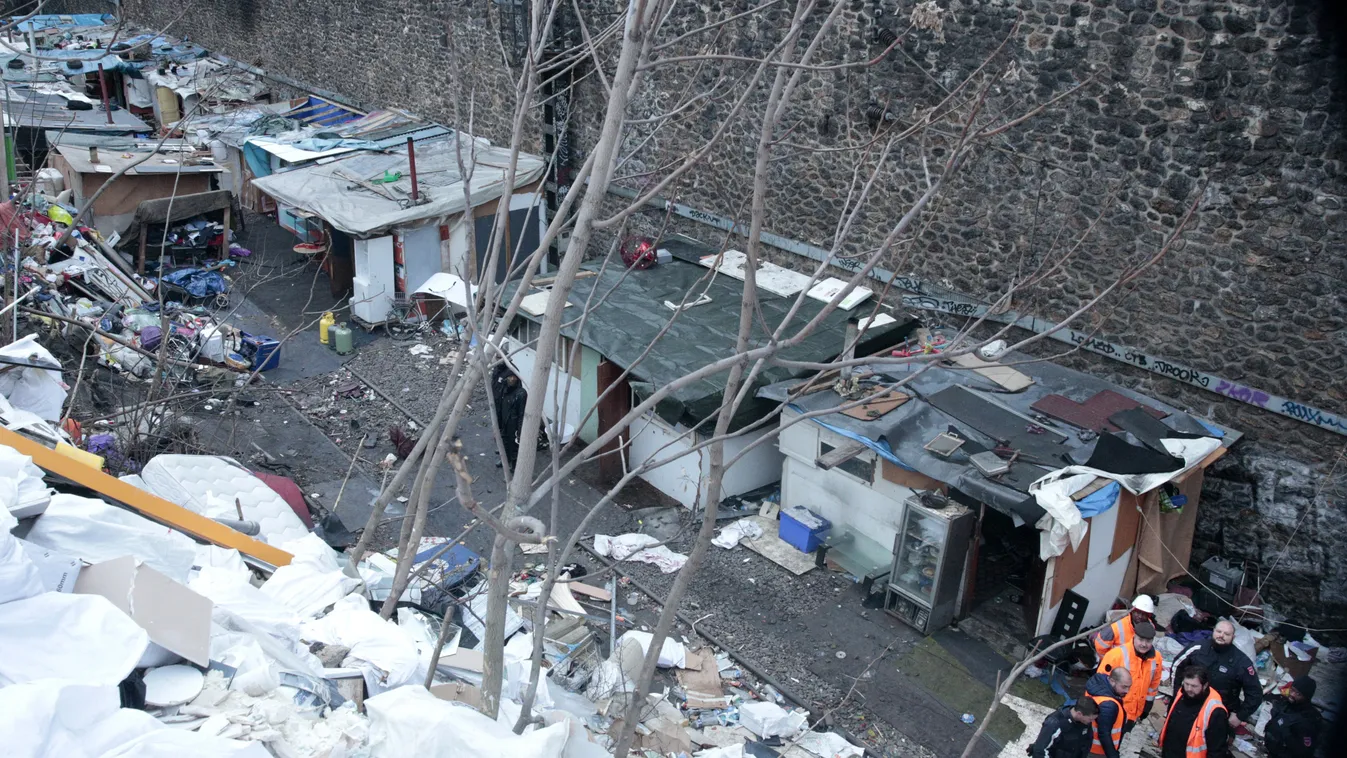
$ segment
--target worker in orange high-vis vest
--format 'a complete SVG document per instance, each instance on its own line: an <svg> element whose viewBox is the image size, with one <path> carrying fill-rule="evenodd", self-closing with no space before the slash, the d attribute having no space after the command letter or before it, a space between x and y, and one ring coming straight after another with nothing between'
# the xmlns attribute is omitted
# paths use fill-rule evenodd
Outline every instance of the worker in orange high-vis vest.
<svg viewBox="0 0 1347 758"><path fill-rule="evenodd" d="M1097 669L1099 673L1107 674L1118 668L1128 669L1132 676L1132 684L1123 702L1126 721L1123 727L1123 735L1127 734L1136 722L1147 717L1151 712L1163 672L1162 656L1154 648L1155 628L1150 622L1135 623L1131 644L1114 648L1106 654Z"/></svg>
<svg viewBox="0 0 1347 758"><path fill-rule="evenodd" d="M1210 684L1208 672L1201 666L1191 665L1183 669L1177 676L1181 684L1169 708L1159 739L1162 758L1225 758L1229 755L1228 744L1228 713L1220 695Z"/></svg>
<svg viewBox="0 0 1347 758"><path fill-rule="evenodd" d="M1127 615L1092 635L1091 640L1097 656L1101 659L1110 649L1126 646L1130 643L1136 624L1144 621L1154 624L1155 605L1150 596L1142 594L1135 598Z"/></svg>
<svg viewBox="0 0 1347 758"><path fill-rule="evenodd" d="M1118 758L1125 719L1123 700L1132 685L1131 675L1127 668L1117 668L1108 674L1096 673L1086 682L1085 696L1097 704L1098 714L1094 726L1094 735L1090 753L1108 758Z"/></svg>

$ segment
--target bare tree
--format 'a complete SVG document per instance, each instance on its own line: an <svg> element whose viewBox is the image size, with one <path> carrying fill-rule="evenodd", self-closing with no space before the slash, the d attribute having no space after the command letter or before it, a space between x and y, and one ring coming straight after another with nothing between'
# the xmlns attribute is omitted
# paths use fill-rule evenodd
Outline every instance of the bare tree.
<svg viewBox="0 0 1347 758"><path fill-rule="evenodd" d="M541 239L533 249L506 246L509 195L501 198L482 271L493 272L504 257L518 286L501 288L487 272L466 319L469 336L456 352L436 412L413 450L381 493L353 560L366 554L386 505L411 483L411 494L399 541L399 565L393 594L383 608L386 617L411 577L413 557L425 526L429 493L447 460L464 509L493 535L484 636L483 712L496 716L502 683L504 631L514 544L550 543L546 577L536 615L532 669L516 731L529 724L541 671L547 597L590 522L635 478L689 452L704 450L710 462L696 540L666 600L616 742L616 756L628 754L660 649L714 534L725 472L755 446L769 444L779 427L863 403L911 380L886 382L836 407L780 422L780 408L746 427L734 430L732 420L772 366L824 377L859 364L928 366L1004 337L1017 349L1044 339L1044 334L1020 339L1006 327L970 318L940 356L851 356L856 344L838 345L837 358L819 363L792 362L782 354L808 339L856 288L870 282L875 268L906 269L926 218L939 212L937 201L973 159L998 147L997 139L1092 84L1089 79L1037 102L995 96L1016 64L1009 48L1022 32L1017 25L965 78L934 102L907 103L910 119L887 118L892 102L869 132L848 128L839 149L801 143L795 114L810 77L877 65L895 50L897 39L871 60L849 61L832 52L843 5L812 0L771 0L741 13L724 12L695 29L673 27L673 0L630 0L614 21L569 2L531 2L528 44L517 74L508 184L512 186L525 126L539 106L540 82L581 64L604 100L593 144ZM712 158L730 150L740 133L752 133L752 171L745 181L748 222L734 241L747 257L734 350L655 389L592 441L564 440L561 418L545 418L549 395L558 408L566 406L565 390L548 387L566 330L577 332L609 293L593 290L582 308L566 309L583 262L594 259L615 267L616 242L646 220L638 217L651 199L689 185ZM807 270L811 285L830 275L844 279L846 286L816 312L801 291L780 323L765 323L756 273L764 259L769 199L780 190L775 164L783 152L842 150L854 157L852 177L838 187L818 188L845 199L824 259ZM550 293L535 341L523 347L533 352L516 466L503 468L508 485L504 504L493 514L472 498L472 480L455 444L472 392L488 384L492 366L511 359L510 327L522 300L542 274L549 245L564 231L571 237L548 283ZM726 384L717 412L645 461L635 461L569 534L558 533L559 487L576 468L597 458L627 427L683 388L710 377ZM1095 229L1092 221L1076 234L1063 232L1039 259L1021 261L1015 279L992 298L994 311L1021 306L1057 281ZM1177 243L1197 200L1160 245L1131 261L1062 324L1078 321L1127 288ZM745 57L730 39L737 25L786 9L789 25L763 24L777 34L759 57ZM712 106L716 115L698 147L669 155L655 149L660 137ZM913 173L903 207L874 208L878 190ZM911 20L907 33L938 33L939 9L925 2ZM654 76L691 83L672 103L648 96ZM450 92L455 113L471 125L475 93L466 82ZM566 45L551 39L553 26L561 12L580 26L579 41ZM867 238L860 232L862 216L878 212L893 220L881 238ZM609 191L617 179L640 184L636 199L619 202ZM536 442L545 432L553 442L550 460L539 461ZM727 454L726 442L765 431L736 454ZM639 377L648 350L621 375ZM474 163L470 145L459 150L465 173ZM683 302L691 302L715 271L710 269ZM675 308L657 342L683 313ZM530 515L548 500L550 518ZM505 458L499 426L494 437ZM877 314L884 288L869 315Z"/></svg>

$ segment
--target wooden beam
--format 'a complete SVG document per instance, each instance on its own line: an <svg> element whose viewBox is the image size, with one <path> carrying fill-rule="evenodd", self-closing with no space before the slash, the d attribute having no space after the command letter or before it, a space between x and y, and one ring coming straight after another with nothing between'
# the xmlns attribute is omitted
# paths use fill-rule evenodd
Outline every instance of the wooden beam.
<svg viewBox="0 0 1347 758"><path fill-rule="evenodd" d="M829 470L855 457L867 449L863 443L851 441L816 459L816 467L823 470Z"/></svg>
<svg viewBox="0 0 1347 758"><path fill-rule="evenodd" d="M211 519L170 502L57 452L10 430L0 427L0 442L30 457L43 470L89 488L131 508L149 518L197 538L222 547L237 549L241 553L275 567L290 564L291 554L240 533Z"/></svg>

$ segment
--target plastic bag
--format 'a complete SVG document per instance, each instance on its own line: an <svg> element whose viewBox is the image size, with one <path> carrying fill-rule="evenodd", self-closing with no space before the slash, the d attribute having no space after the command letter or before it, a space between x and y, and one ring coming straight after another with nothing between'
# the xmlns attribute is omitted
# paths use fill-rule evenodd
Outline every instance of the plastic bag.
<svg viewBox="0 0 1347 758"><path fill-rule="evenodd" d="M37 568L25 553L19 541L8 532L12 527L14 518L0 508L0 605L42 594L45 590Z"/></svg>

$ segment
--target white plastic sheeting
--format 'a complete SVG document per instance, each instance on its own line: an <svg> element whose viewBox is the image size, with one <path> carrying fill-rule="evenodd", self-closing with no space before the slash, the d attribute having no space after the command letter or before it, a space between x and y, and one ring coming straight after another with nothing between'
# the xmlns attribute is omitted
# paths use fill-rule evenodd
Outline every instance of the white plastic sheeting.
<svg viewBox="0 0 1347 758"><path fill-rule="evenodd" d="M365 704L370 720L370 758L404 758L411 755L420 758L504 758L508 756L527 756L531 758L603 758L609 754L588 739L584 729L578 722L570 719L520 735L513 734L509 726L495 721L470 707L437 698L422 687L409 685L366 699Z"/></svg>
<svg viewBox="0 0 1347 758"><path fill-rule="evenodd" d="M21 544L10 532L17 522L7 510L0 509L0 604L36 596L45 591L38 569L25 553Z"/></svg>
<svg viewBox="0 0 1347 758"><path fill-rule="evenodd" d="M147 632L103 596L46 592L38 595L0 605L0 682L0 687L50 678L94 685L117 685L135 668L149 644Z"/></svg>
<svg viewBox="0 0 1347 758"><path fill-rule="evenodd" d="M736 521L723 529L712 541L716 546L726 549L733 549L745 538L756 539L762 536L764 530L756 523L747 517Z"/></svg>
<svg viewBox="0 0 1347 758"><path fill-rule="evenodd" d="M350 652L344 664L362 669L369 693L376 694L408 684L423 684L429 661L423 659L411 634L391 621L385 620L370 610L366 599L359 595L351 595L338 602L326 616L318 620L305 622L302 628L304 639L348 647Z"/></svg>
<svg viewBox="0 0 1347 758"><path fill-rule="evenodd" d="M91 563L99 563L132 554L143 563L176 581L185 583L196 557L196 544L187 536L126 510L109 505L99 500L66 494L56 494L45 512L36 521L26 538L30 542Z"/></svg>
<svg viewBox="0 0 1347 758"><path fill-rule="evenodd" d="M760 737L767 738L778 736L790 737L800 732L808 724L806 715L798 711L787 711L775 703L765 702L744 703L740 708L740 725L748 729Z"/></svg>
<svg viewBox="0 0 1347 758"><path fill-rule="evenodd" d="M48 421L56 421L61 419L67 392L66 386L62 380L60 371L24 367L0 374L0 394L7 398L13 407L31 412ZM36 335L30 334L15 342L0 348L0 357L31 363L59 366L60 362L45 348L38 343Z"/></svg>
<svg viewBox="0 0 1347 758"><path fill-rule="evenodd" d="M667 668L671 667L682 668L686 663L686 648L680 641L666 636L663 642L658 658L657 666ZM647 655L653 639L653 634L636 630L630 630L619 636L619 648L623 641L629 639L640 645L643 655Z"/></svg>
<svg viewBox="0 0 1347 758"><path fill-rule="evenodd" d="M365 153L254 179L254 186L284 204L300 208L318 216L345 233L361 237L382 236L398 226L414 226L460 213L465 210L464 173L459 170L459 140L448 138L415 144L421 202L413 205L401 199L410 197L410 174L405 147L388 153ZM510 162L509 150L490 146L484 139L462 140L461 158L471 177L468 189L471 207L496 199L508 191L532 184L543 175L545 164L542 158L520 153L513 188L505 187L506 171ZM382 185L391 196L379 194L355 183L353 179L367 181L401 172L402 179Z"/></svg>
<svg viewBox="0 0 1347 758"><path fill-rule="evenodd" d="M120 698L116 686L90 686L52 680L44 680L0 689L0 732L5 738L5 754L14 758L161 758L269 758L270 754L260 743L244 743L166 727L146 712L120 708Z"/></svg>
<svg viewBox="0 0 1347 758"><path fill-rule="evenodd" d="M51 492L44 482L42 470L33 463L31 458L8 446L0 446L0 509L5 510L19 518L24 518L42 513L51 499Z"/></svg>
<svg viewBox="0 0 1347 758"><path fill-rule="evenodd" d="M314 618L326 608L345 597L360 585L360 580L346 575L339 565L337 554L318 537L310 533L298 539L283 543L279 547L293 555L291 563L278 568L261 587L262 593L306 618Z"/></svg>
<svg viewBox="0 0 1347 758"><path fill-rule="evenodd" d="M1040 532L1040 558L1044 561L1063 553L1069 543L1075 549L1086 534L1087 527L1071 495L1098 477L1115 481L1133 494L1142 494L1178 477L1192 468L1221 446L1221 442L1214 438L1204 437L1195 439L1162 439L1162 443L1170 454L1183 459L1185 465L1177 471L1152 474L1122 475L1083 466L1070 466L1051 472L1030 485L1029 490L1046 513L1036 524Z"/></svg>

